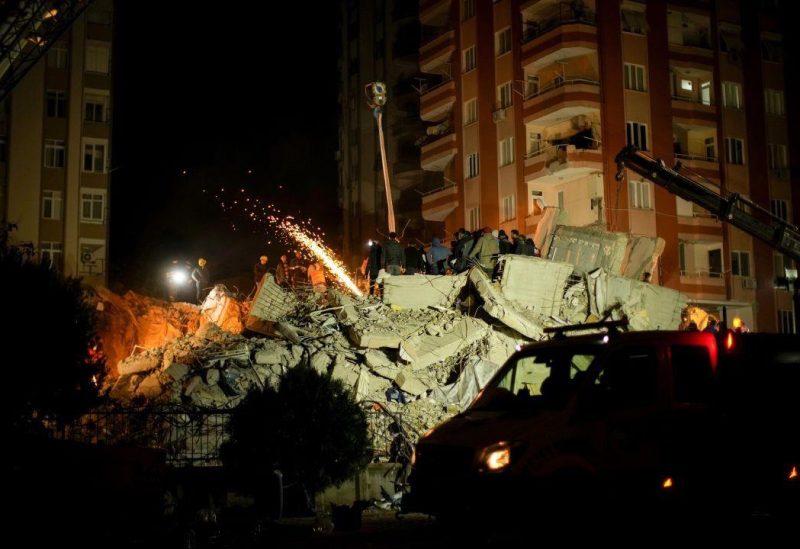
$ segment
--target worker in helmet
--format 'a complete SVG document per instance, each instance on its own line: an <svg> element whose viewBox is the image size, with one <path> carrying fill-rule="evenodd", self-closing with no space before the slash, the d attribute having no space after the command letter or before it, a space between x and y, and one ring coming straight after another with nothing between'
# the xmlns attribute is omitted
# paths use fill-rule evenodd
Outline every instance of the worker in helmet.
<svg viewBox="0 0 800 549"><path fill-rule="evenodd" d="M264 255L261 255L258 262L254 266L253 270L254 274L254 282L257 287L264 276L268 271L267 265L268 261L268 256Z"/></svg>
<svg viewBox="0 0 800 549"><path fill-rule="evenodd" d="M307 270L308 280L312 285L314 293L323 293L326 291L327 287L325 272L321 262L316 261L310 265Z"/></svg>
<svg viewBox="0 0 800 549"><path fill-rule="evenodd" d="M196 300L199 305L201 302L201 295L209 286L209 278L208 271L206 268L207 263L206 259L202 257L198 259L197 265L194 269L191 274L192 281L194 282L196 290Z"/></svg>

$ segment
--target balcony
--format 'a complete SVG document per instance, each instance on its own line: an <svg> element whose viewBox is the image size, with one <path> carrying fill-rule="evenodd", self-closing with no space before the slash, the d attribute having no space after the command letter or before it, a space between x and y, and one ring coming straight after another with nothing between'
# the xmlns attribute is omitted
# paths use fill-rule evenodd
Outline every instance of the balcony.
<svg viewBox="0 0 800 549"><path fill-rule="evenodd" d="M537 90L527 95L523 108L525 124L534 123L538 125L550 125L576 116L588 114L592 112L600 112L600 90L599 81L593 79L577 78L570 79L558 79L546 87Z"/></svg>
<svg viewBox="0 0 800 549"><path fill-rule="evenodd" d="M559 144L550 146L528 154L525 159L524 176L526 181L536 180L537 185L542 186L567 182L593 173L602 171L603 167L602 148L578 148L574 145Z"/></svg>
<svg viewBox="0 0 800 549"><path fill-rule="evenodd" d="M456 136L451 129L448 133L430 136L423 141L421 148L421 165L424 170L429 171L443 171L452 160L457 151Z"/></svg>
<svg viewBox="0 0 800 549"><path fill-rule="evenodd" d="M424 90L420 98L420 119L431 122L441 120L451 113L456 97L455 81L449 79Z"/></svg>
<svg viewBox="0 0 800 549"><path fill-rule="evenodd" d="M420 0L419 5L419 18L422 25L439 26L446 24L450 17L450 12L451 0Z"/></svg>
<svg viewBox="0 0 800 549"><path fill-rule="evenodd" d="M455 30L450 30L441 34L420 46L419 59L420 70L425 73L440 73L442 65L451 61L452 56L456 49L455 38Z"/></svg>
<svg viewBox="0 0 800 549"><path fill-rule="evenodd" d="M709 127L714 127L717 123L717 107L709 102L698 99L678 96L673 96L671 102L673 118L687 125L697 125Z"/></svg>
<svg viewBox="0 0 800 549"><path fill-rule="evenodd" d="M577 21L568 21L558 25L524 43L522 47L521 63L524 70L535 72L542 68L566 58L575 57L597 52L597 30L593 22Z"/></svg>
<svg viewBox="0 0 800 549"><path fill-rule="evenodd" d="M459 206L458 193L458 185L452 182L448 182L444 187L428 192L422 196L422 216L425 221L443 221Z"/></svg>

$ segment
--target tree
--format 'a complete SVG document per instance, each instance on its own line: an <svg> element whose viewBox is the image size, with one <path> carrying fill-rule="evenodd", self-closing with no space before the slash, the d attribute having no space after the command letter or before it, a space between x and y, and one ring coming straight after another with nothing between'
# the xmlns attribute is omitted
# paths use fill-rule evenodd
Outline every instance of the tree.
<svg viewBox="0 0 800 549"><path fill-rule="evenodd" d="M52 417L66 419L81 414L96 403L105 363L95 349L94 312L85 301L79 279L63 276L50 266L48 261L34 261L16 248L7 246L5 234L0 234L0 277L3 293L4 327L0 334L0 351L4 356L3 426L15 430L30 427L38 422L33 418Z"/></svg>
<svg viewBox="0 0 800 549"><path fill-rule="evenodd" d="M236 478L251 486L265 484L277 467L289 481L302 483L310 494L315 494L332 485L340 484L365 467L370 458L365 414L339 380L320 374L310 367L302 365L288 371L282 378L277 390L270 387L250 393L233 413L228 427L229 439L221 449L224 466Z"/></svg>

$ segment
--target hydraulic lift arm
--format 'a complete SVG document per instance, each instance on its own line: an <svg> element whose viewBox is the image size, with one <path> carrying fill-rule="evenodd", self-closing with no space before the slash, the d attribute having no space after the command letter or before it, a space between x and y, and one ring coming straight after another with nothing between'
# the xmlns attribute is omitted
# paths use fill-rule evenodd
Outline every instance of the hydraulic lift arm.
<svg viewBox="0 0 800 549"><path fill-rule="evenodd" d="M673 194L702 207L721 220L727 222L750 235L763 241L778 251L800 263L800 232L797 227L784 221L758 205L736 193L723 194L708 188L673 169L668 168L662 160L653 158L641 152L633 146L627 146L615 157L618 169L616 178L619 182L624 176L624 169L627 168L663 187ZM762 215L757 217L736 205L745 204Z"/></svg>

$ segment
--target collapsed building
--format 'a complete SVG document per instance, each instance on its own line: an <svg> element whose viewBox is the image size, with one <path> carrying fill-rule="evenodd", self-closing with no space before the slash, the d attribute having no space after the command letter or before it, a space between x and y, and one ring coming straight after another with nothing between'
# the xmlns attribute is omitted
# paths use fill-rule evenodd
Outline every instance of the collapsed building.
<svg viewBox="0 0 800 549"><path fill-rule="evenodd" d="M253 301L245 304L217 285L201 306L159 302L128 293L124 298L103 290L95 296L101 319L101 333L109 361L108 395L114 403L166 409L224 411L233 409L249 391L277 385L283 373L303 363L344 383L356 400L377 414L368 424L376 460L395 461L404 457L396 455L430 428L467 407L493 374L522 345L547 338L544 328L628 317L630 330L678 329L687 299L678 292L639 280L643 272L652 269L663 247L663 240L560 225L551 231L546 258L501 255L496 276L491 277L477 267L458 275L386 276L381 297L355 297L337 288L329 290L320 303L319 296L297 293L277 285L270 274L265 276ZM224 435L204 439L202 453L212 463ZM190 436L169 438L174 451L199 443ZM400 435L406 444L396 444Z"/></svg>

